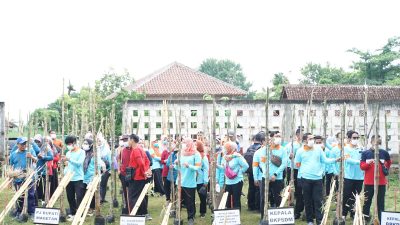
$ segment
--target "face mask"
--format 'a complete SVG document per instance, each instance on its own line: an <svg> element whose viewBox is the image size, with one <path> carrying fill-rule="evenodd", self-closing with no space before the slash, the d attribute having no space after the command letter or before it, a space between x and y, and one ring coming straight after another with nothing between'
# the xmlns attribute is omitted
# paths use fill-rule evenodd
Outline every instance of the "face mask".
<svg viewBox="0 0 400 225"><path fill-rule="evenodd" d="M119 141L119 146L123 146L123 141Z"/></svg>
<svg viewBox="0 0 400 225"><path fill-rule="evenodd" d="M166 145L169 143L167 141L163 141L163 144Z"/></svg>
<svg viewBox="0 0 400 225"><path fill-rule="evenodd" d="M72 145L68 145L66 146L67 150L69 150L70 151L74 149L74 146Z"/></svg>
<svg viewBox="0 0 400 225"><path fill-rule="evenodd" d="M281 138L274 138L274 143L275 145L279 145L281 142Z"/></svg>
<svg viewBox="0 0 400 225"><path fill-rule="evenodd" d="M352 139L351 142L352 145L357 146L359 142L359 140Z"/></svg>
<svg viewBox="0 0 400 225"><path fill-rule="evenodd" d="M309 140L311 141L308 141L307 145L312 148L314 145L315 141L313 140Z"/></svg>
<svg viewBox="0 0 400 225"><path fill-rule="evenodd" d="M317 148L322 148L322 145L320 144L314 144L314 147Z"/></svg>
<svg viewBox="0 0 400 225"><path fill-rule="evenodd" d="M128 142L123 142L123 146L122 144L123 147L128 147L129 146Z"/></svg>
<svg viewBox="0 0 400 225"><path fill-rule="evenodd" d="M56 139L56 134L50 134L50 136L52 139Z"/></svg>
<svg viewBox="0 0 400 225"><path fill-rule="evenodd" d="M87 144L83 144L82 147L82 149L86 151L90 150L90 146Z"/></svg>

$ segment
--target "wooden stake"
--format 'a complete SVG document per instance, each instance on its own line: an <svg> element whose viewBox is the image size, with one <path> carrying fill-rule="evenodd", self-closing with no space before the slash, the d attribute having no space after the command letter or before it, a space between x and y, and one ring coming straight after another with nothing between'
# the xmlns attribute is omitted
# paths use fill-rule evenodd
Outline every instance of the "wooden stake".
<svg viewBox="0 0 400 225"><path fill-rule="evenodd" d="M218 209L225 209L226 205L226 203L228 196L229 192L225 192L222 196L220 203L218 207Z"/></svg>
<svg viewBox="0 0 400 225"><path fill-rule="evenodd" d="M345 143L344 145L345 127L346 106L345 102L342 107L341 122L341 140L340 147L341 147L340 151L341 155L340 154L341 159L340 163L339 180L339 185L337 195L336 219L337 223L338 225L343 219L342 220L343 213L342 215L343 197L343 192L344 172L344 160L343 162L344 156L344 151Z"/></svg>
<svg viewBox="0 0 400 225"><path fill-rule="evenodd" d="M63 77L62 97L61 114L61 129L62 137L62 141L63 143L65 139L64 134L65 136L65 101L64 96L65 82ZM60 204L60 218L63 220L65 218L64 213L65 210L64 205L64 194L63 189L61 189ZM64 171L64 162L60 163L60 177L61 181L63 179ZM61 159L64 155L64 151L63 147L62 147L60 155ZM53 198L55 194L54 192L52 198ZM49 201L49 204L46 205L49 205L50 203L51 198Z"/></svg>
<svg viewBox="0 0 400 225"><path fill-rule="evenodd" d="M27 119L27 123L29 126L28 132L27 149L24 151L26 151L29 153L30 153L31 141L31 134L33 127L33 119L30 119L29 115ZM28 196L29 188L25 189L24 199L24 203L22 211L22 215L27 215L28 211ZM31 158L26 157L26 170L31 169L32 167L32 162ZM26 180L26 182L30 183L32 181L30 180Z"/></svg>
<svg viewBox="0 0 400 225"><path fill-rule="evenodd" d="M58 198L63 196L63 192L67 185L68 185L74 174L74 173L69 171L61 180L55 191L52 196L49 200L47 204L46 205L47 208L52 208L55 204ZM62 211L61 213L63 213Z"/></svg>
<svg viewBox="0 0 400 225"><path fill-rule="evenodd" d="M336 180L332 179L331 184L330 192L327 200L325 204L324 210L324 214L323 218L321 222L321 225L326 225L328 221L328 218L330 210L331 203L334 195L336 182L334 181Z"/></svg>
<svg viewBox="0 0 400 225"><path fill-rule="evenodd" d="M210 166L211 164L210 173L210 187L212 206L212 210L216 209L217 206L215 186L216 184L216 176L215 178L216 170L216 161L215 157L216 143L216 107L215 96L213 96L212 101L212 132L211 141Z"/></svg>
<svg viewBox="0 0 400 225"><path fill-rule="evenodd" d="M280 204L279 207L284 207L287 201L288 200L291 193L290 189L292 188L290 186L286 186L283 191L282 194L283 192L283 196Z"/></svg>
<svg viewBox="0 0 400 225"><path fill-rule="evenodd" d="M374 157L375 158L374 165L374 194L373 198L374 210L374 224L378 224L379 225L378 208L378 194L379 188L378 190L379 180L379 162L380 164L379 157L379 113L380 107L378 104L376 112L375 135Z"/></svg>
<svg viewBox="0 0 400 225"><path fill-rule="evenodd" d="M265 175L264 194L264 209L260 209L265 211L263 211L263 220L264 222L268 221L268 214L269 194L269 161L268 163L269 157L268 158L269 148L269 101L269 88L267 88L267 97L265 107L266 127L266 145L265 143L266 151L266 160L267 158L266 165L266 169L264 173Z"/></svg>
<svg viewBox="0 0 400 225"><path fill-rule="evenodd" d="M366 84L364 87L364 147L367 148L368 142L368 137L367 133L368 129L368 111L368 87Z"/></svg>
<svg viewBox="0 0 400 225"><path fill-rule="evenodd" d="M168 222L171 209L172 205L172 203L169 203L166 210L165 214L162 221L161 225L168 225Z"/></svg>
<svg viewBox="0 0 400 225"><path fill-rule="evenodd" d="M289 205L292 205L294 202L294 188L295 190L294 181L294 171L295 165L294 161L294 140L296 137L295 120L296 108L294 105L293 108L291 126L292 133L291 142L291 153L293 156L290 160L291 160L291 166L290 183L289 182L290 190L290 194Z"/></svg>
<svg viewBox="0 0 400 225"><path fill-rule="evenodd" d="M181 108L179 111L178 122L179 120L178 131L179 131L177 149L178 147L178 151L177 155L178 163L177 169L178 167L178 191L177 196L178 194L178 199L176 202L176 207L175 205L176 211L176 217L174 223L174 224L178 225L179 224L180 225L181 221L181 183L182 185L181 177L180 164L182 147L181 149L181 126L180 128L181 122Z"/></svg>

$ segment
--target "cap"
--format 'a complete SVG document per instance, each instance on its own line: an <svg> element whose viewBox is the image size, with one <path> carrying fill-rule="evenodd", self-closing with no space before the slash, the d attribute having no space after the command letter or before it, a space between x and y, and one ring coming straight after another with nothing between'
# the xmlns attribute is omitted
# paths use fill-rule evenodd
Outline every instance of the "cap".
<svg viewBox="0 0 400 225"><path fill-rule="evenodd" d="M19 137L16 142L17 144L21 144L27 142L27 138L25 137Z"/></svg>
<svg viewBox="0 0 400 225"><path fill-rule="evenodd" d="M234 131L230 130L228 132L228 136L233 137L234 135Z"/></svg>
<svg viewBox="0 0 400 225"><path fill-rule="evenodd" d="M129 135L122 135L120 138L120 140L129 139Z"/></svg>

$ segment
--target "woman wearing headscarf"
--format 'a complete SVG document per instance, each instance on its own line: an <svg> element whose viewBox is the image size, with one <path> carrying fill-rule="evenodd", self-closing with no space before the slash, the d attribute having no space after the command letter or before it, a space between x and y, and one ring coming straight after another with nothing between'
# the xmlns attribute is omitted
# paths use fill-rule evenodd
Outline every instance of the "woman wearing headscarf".
<svg viewBox="0 0 400 225"><path fill-rule="evenodd" d="M226 151L226 154L222 160L222 165L225 169L225 191L229 193L226 205L227 208L237 208L241 209L241 202L240 200L242 191L243 183L243 175L247 170L249 166L245 159L237 151L237 145L235 142L227 141L224 146Z"/></svg>
<svg viewBox="0 0 400 225"><path fill-rule="evenodd" d="M153 175L154 181L154 192L158 192L161 196L165 194L164 187L163 188L162 174L161 153L159 144L157 141L153 141L148 152L151 154L152 160L152 165L151 167Z"/></svg>
<svg viewBox="0 0 400 225"><path fill-rule="evenodd" d="M195 208L195 193L197 186L196 173L200 170L201 166L201 157L199 153L195 149L194 141L190 138L186 138L182 143L182 150L179 162L178 160L175 161L178 166L178 170L180 170L181 178L182 196L187 209L188 217L188 225L194 225L194 218L196 209ZM179 179L176 181L179 182Z"/></svg>
<svg viewBox="0 0 400 225"><path fill-rule="evenodd" d="M84 177L84 181L83 179L85 193L86 193L89 183L92 182L95 175L95 165L94 161L93 141L90 139L85 139L82 145L82 148L85 152L85 158L83 163ZM90 205L90 209L88 213L89 216L93 215L93 211L95 207L95 202L93 197ZM102 165L105 166L100 157L99 155L98 158L98 164L99 162L98 169L99 174L102 166Z"/></svg>
<svg viewBox="0 0 400 225"><path fill-rule="evenodd" d="M206 153L205 153L203 141L197 140L196 143L197 150L200 154L201 158L201 165L200 169L197 173L197 190L200 200L200 217L203 218L205 217L207 206L207 189L209 181L209 161Z"/></svg>

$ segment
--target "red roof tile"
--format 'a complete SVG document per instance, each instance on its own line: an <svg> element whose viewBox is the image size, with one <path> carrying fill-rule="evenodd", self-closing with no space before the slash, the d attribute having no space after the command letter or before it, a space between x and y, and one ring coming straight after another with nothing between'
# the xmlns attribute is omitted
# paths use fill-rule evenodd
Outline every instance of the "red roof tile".
<svg viewBox="0 0 400 225"><path fill-rule="evenodd" d="M202 96L206 94L222 96L243 96L247 94L247 92L239 88L218 79L206 74L188 67L179 63L175 62L151 74L123 88L128 91L134 91L146 94L146 96ZM106 97L111 98L116 94Z"/></svg>
<svg viewBox="0 0 400 225"><path fill-rule="evenodd" d="M322 101L326 98L326 100L341 100L360 101L364 101L364 96L365 86L361 85L284 85L281 96L281 100L296 100L305 101L309 100L312 92L313 92L313 100L317 100ZM368 100L400 100L400 87L392 86L367 86L368 94Z"/></svg>

